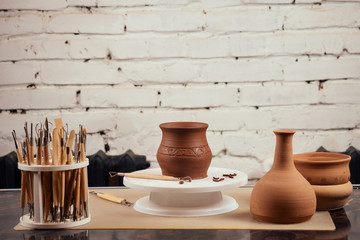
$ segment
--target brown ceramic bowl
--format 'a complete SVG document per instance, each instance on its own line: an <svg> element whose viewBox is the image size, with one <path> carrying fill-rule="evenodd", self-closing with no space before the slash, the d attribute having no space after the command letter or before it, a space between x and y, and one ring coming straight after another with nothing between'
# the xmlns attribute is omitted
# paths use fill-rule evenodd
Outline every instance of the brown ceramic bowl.
<svg viewBox="0 0 360 240"><path fill-rule="evenodd" d="M350 181L348 181L348 182L344 184L332 185L312 185L312 186L315 191L317 201L317 205L316 209L321 211L324 210L333 210L341 208L345 205L347 198L351 195L353 187Z"/></svg>
<svg viewBox="0 0 360 240"><path fill-rule="evenodd" d="M310 152L308 153L295 154L293 158L295 165L299 172L313 185L331 185L344 184L348 182L350 178L349 164L351 157L347 155L343 154L326 152Z"/></svg>

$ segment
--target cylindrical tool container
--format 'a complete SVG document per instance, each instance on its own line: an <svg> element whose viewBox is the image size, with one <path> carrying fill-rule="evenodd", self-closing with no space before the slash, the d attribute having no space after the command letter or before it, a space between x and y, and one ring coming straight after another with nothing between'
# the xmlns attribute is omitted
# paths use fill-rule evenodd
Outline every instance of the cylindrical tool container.
<svg viewBox="0 0 360 240"><path fill-rule="evenodd" d="M18 163L18 167L22 172L22 183L30 187L25 187L31 197L21 198L28 201L29 209L29 213L20 217L20 224L26 227L40 229L53 229L74 227L88 223L91 219L89 210L88 195L87 166L90 164L87 158L85 161L66 165L29 165Z"/></svg>

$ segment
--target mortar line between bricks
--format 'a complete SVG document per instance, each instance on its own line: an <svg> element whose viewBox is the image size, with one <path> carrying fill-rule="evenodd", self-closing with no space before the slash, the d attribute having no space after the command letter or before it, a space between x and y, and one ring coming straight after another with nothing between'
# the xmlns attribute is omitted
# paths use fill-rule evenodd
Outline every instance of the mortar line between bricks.
<svg viewBox="0 0 360 240"><path fill-rule="evenodd" d="M78 33L70 32L49 32L45 31L32 33L18 34L4 34L0 35L0 41L2 41L10 38L15 40L19 38L41 36L45 35L48 36L75 36L73 35L88 37L88 36L105 37L127 37L129 38L139 36L152 34L156 34L161 36L176 37L180 39L187 40L187 37L193 37L199 34L203 35L206 34L210 34L212 38L221 37L225 37L238 36L250 34L246 36L265 34L275 35L278 33L314 33L318 34L320 30L333 30L334 32L338 32L342 30L349 33L354 32L358 32L360 25L356 26L326 26L322 27L300 28L286 28L286 23L284 23L285 31L280 27L277 29L268 30L248 31L237 30L231 31L207 31L205 28L205 31L201 30L175 31L155 31L143 30L133 31L129 28L126 32L120 33L98 33L82 32ZM187 35L185 36L178 37L179 33Z"/></svg>
<svg viewBox="0 0 360 240"><path fill-rule="evenodd" d="M180 57L182 56L174 57L155 57L133 58L126 58L122 59L113 57L110 61L107 57L99 58L90 58L89 62L94 61L117 62L148 62L151 60L152 62L171 61L187 60L196 61L204 61L223 60L227 60L231 59L237 61L233 58L237 58L242 60L261 59L261 60L281 58L283 59L292 58L303 58L308 59L310 55L313 59L333 59L339 57L343 59L352 56L356 57L360 55L360 51L359 53L353 53L339 54L327 53L326 55L314 54L303 53L299 54L281 54L273 55L269 54L265 55L239 56L233 55L235 56L213 57L201 57L197 58L191 57ZM80 58L74 58L68 57L70 58L30 58L12 59L0 60L0 63L9 63L31 61L78 61L83 61L89 59L88 57Z"/></svg>
<svg viewBox="0 0 360 240"><path fill-rule="evenodd" d="M97 3L93 4L81 5L72 4L68 4L61 8L50 9L12 8L6 8L0 9L0 11L6 10L7 11L18 11L20 10L24 12L28 11L47 12L55 12L63 10L70 10L88 8L99 10L107 9L112 10L120 10L124 9L129 10L133 9L134 10L142 9L145 7L150 10L157 9L175 9L177 10L185 8L192 9L201 7L201 5L192 5L188 2L186 5L182 4L175 5L167 4L141 4L129 6L129 5L114 4L110 5L100 5ZM327 2L317 1L319 2L297 2L294 5L290 2L286 3L280 2L268 3L270 2L257 2L253 3L249 2L241 2L241 6L252 7L252 6L256 8L261 7L266 7L270 6L279 7L293 7L297 5L304 6L311 6L316 5L320 2L322 6L333 6L344 4L344 1L335 1ZM205 9L223 9L230 8L239 7L239 4L231 4L233 5L215 6L209 6ZM345 3L355 5L359 2L353 1L345 1Z"/></svg>
<svg viewBox="0 0 360 240"><path fill-rule="evenodd" d="M283 109L287 109L291 108L295 106L299 108L305 107L312 108L316 108L319 106L324 106L335 107L339 108L341 106L353 107L359 104L343 103L337 103L335 104L324 104L322 105L318 104L314 105L310 104L299 104L277 105L259 105L257 110L255 107L257 106L245 105L228 106L208 107L207 106L201 107L170 107L172 106L166 107L144 106L118 107L111 106L107 107L79 106L70 107L62 108L18 108L4 109L0 109L0 111L5 112L9 112L13 110L20 110L18 111L25 110L26 112L33 111L43 111L62 110L60 111L67 110L72 110L68 112L83 110L85 112L90 112L85 110L88 108L96 111L107 110L112 110L117 109L115 110L131 111L136 110L134 111L159 110L163 110L166 112L176 111L176 112L180 111L195 112L200 110L207 111L213 110L218 111L218 110L225 111L230 111L236 109L240 107L244 110L262 111L266 111L270 109L278 108ZM21 114L20 112L16 114Z"/></svg>
<svg viewBox="0 0 360 240"><path fill-rule="evenodd" d="M181 87L186 88L184 85L185 83L192 86L189 87L198 87L218 85L220 87L229 87L227 88L235 87L252 86L261 84L278 83L284 84L284 86L301 84L306 83L310 84L325 80L329 82L347 82L356 83L358 80L360 84L360 77L358 78L340 78L328 79L306 80L276 80L240 81L230 81L223 82L219 81L215 82L211 81L207 82L193 82L189 81L185 82L171 82L147 81L145 84L143 81L140 88L145 89L149 89L162 90L163 88L174 87ZM73 84L69 83L63 84L55 84L39 82L33 82L13 84L0 84L0 90L7 89L11 89L15 86L17 90L25 90L29 84L35 84L35 87L41 89L39 90L56 88L65 89L88 88L90 89L100 87L106 87L113 88L113 87L121 89L121 88L128 89L128 88L135 89L133 82L130 80L125 82L119 83L94 83L90 84L86 83L82 84Z"/></svg>

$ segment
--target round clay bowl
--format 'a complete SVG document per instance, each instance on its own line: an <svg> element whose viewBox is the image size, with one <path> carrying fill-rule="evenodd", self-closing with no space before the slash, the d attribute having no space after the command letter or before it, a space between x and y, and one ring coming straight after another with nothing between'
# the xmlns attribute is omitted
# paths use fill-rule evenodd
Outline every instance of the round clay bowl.
<svg viewBox="0 0 360 240"><path fill-rule="evenodd" d="M341 208L345 205L347 198L351 195L353 187L352 186L351 182L350 181L344 184L332 185L312 185L312 186L315 191L317 201L317 205L316 209L321 211L324 210L333 210Z"/></svg>
<svg viewBox="0 0 360 240"><path fill-rule="evenodd" d="M351 158L350 156L344 154L325 152L310 152L308 153L295 154L293 158L295 165L299 172L313 185L334 185L347 183L349 181L350 177L349 163Z"/></svg>

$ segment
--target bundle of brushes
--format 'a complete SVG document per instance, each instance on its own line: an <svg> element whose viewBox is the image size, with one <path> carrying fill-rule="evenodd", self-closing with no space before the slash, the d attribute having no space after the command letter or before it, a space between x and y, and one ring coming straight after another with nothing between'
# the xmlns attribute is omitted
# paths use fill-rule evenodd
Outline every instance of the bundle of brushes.
<svg viewBox="0 0 360 240"><path fill-rule="evenodd" d="M69 131L67 125L63 125L62 119L55 119L55 127L46 120L44 124L36 124L35 128L30 123L30 130L26 122L24 127L25 135L20 144L17 139L15 129L12 133L14 139L19 165L28 165L37 169L29 171L21 170L21 196L20 205L23 212L27 203L29 210L29 218L34 220L34 183L34 174L40 174L42 198L42 206L40 206L43 222L62 222L77 221L88 217L88 196L87 167L78 168L69 166L71 170L53 170L41 171L41 167L46 167L52 169L64 165L73 165L86 161L85 147L86 143L86 129L80 125L78 133L73 130Z"/></svg>

